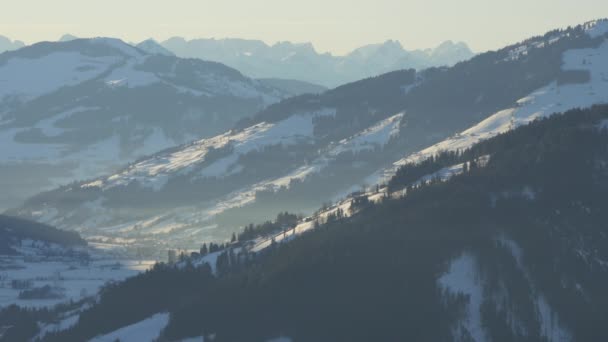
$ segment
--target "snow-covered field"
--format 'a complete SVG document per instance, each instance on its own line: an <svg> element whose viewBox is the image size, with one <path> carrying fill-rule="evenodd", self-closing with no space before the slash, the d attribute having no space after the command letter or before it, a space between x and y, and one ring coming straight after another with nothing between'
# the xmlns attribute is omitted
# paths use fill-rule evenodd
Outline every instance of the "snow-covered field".
<svg viewBox="0 0 608 342"><path fill-rule="evenodd" d="M149 268L153 265L155 261L145 260L119 259L99 249L89 248L83 248L79 251L88 253L92 257L88 260L79 256L61 255L52 255L27 253L19 256L0 256L0 307L16 304L23 307L49 307L72 300L75 301L96 295L100 288L108 282L123 280ZM25 281L29 282L27 289L39 288L47 285L51 287L62 296L57 298L43 299L19 299L19 294L24 289L17 289L12 286L12 281Z"/></svg>

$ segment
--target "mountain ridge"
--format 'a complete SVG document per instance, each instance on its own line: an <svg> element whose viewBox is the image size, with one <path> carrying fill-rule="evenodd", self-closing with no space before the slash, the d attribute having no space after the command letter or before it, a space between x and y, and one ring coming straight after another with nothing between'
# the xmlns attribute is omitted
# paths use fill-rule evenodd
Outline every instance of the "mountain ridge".
<svg viewBox="0 0 608 342"><path fill-rule="evenodd" d="M75 39L63 42L43 42L0 54L0 82L9 86L0 87L0 138L4 150L0 156L2 185L8 189L7 194L16 195L13 202L24 199L22 193L32 194L26 186L42 188L105 172L116 165L127 163L141 156L197 138L216 134L227 129L244 116L251 115L267 105L290 95L284 91L245 77L238 71L218 63L151 54L113 38L95 38L91 39ZM36 175L29 170L38 166L42 171ZM53 180L45 179L45 173L49 174ZM24 176L30 177L26 182Z"/></svg>
<svg viewBox="0 0 608 342"><path fill-rule="evenodd" d="M249 221L264 221L279 211L301 210L309 214L322 204L320 199L337 199L354 191L376 185L381 186L405 163L415 162L443 150L465 148L476 142L561 110L606 102L606 82L602 77L607 53L605 32L596 36L589 35L589 27L579 27L554 31L496 51L484 54L450 68L433 68L422 72L403 70L345 85L318 95L305 95L284 100L237 124L232 131L143 159L117 173L71 185L33 198L23 207L12 212L28 216L37 213L59 227L76 227L114 236L138 236L141 240L161 238L176 244L187 243L196 235L203 240L225 239L227 233ZM437 92L443 94L440 102L436 96ZM75 197L78 205L71 204Z"/></svg>
<svg viewBox="0 0 608 342"><path fill-rule="evenodd" d="M186 40L180 37L172 37L160 43L178 56L199 58L218 61L234 67L253 77L260 78L292 78L332 87L395 70L412 68L421 69L433 66L450 65L471 58L474 54L463 41L456 44L447 41L439 45L436 49L414 50L406 51L398 41L389 40L383 43L362 46L342 56L335 56L329 53L318 53L311 43L277 42L271 46L261 41L229 38L223 39L198 39ZM297 72L296 67L303 68L306 72Z"/></svg>
<svg viewBox="0 0 608 342"><path fill-rule="evenodd" d="M407 191L367 202L354 197L342 211L333 207L328 215L311 217L314 228L301 233L279 226L274 239L261 250L255 250L250 241L236 242L200 265L196 255L172 266L159 264L151 271L110 288L103 295L98 304L84 310L77 325L46 336L50 341L85 339L118 331L123 327L141 325L162 311L170 316L154 331L161 339L174 340L213 336L217 341L242 340L268 340L279 335L288 340L390 340L402 338L417 340L546 340L550 341L603 340L608 333L602 321L606 311L604 288L608 283L605 238L606 202L602 200L608 190L605 167L600 165L606 158L608 105L553 114L476 144L449 157L468 165L461 174L416 185L410 182ZM131 302L120 316L107 314ZM217 260L215 276L209 261ZM112 317L99 326L100 317ZM436 164L440 159L430 158L427 163ZM254 315L263 307L265 315ZM348 306L356 299L358 306Z"/></svg>

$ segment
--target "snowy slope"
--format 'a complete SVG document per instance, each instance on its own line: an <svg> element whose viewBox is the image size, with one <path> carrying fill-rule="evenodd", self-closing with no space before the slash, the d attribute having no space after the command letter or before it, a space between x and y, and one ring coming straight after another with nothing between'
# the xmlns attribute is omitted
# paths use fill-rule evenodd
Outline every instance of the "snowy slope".
<svg viewBox="0 0 608 342"><path fill-rule="evenodd" d="M479 342L489 340L484 332L481 317L481 307L483 300L483 288L477 272L477 265L474 257L470 255L465 254L452 261L447 272L438 279L438 284L441 289L453 295L461 294L468 296L468 302L466 305L466 316L463 320L462 325L456 327L453 336L462 336L464 333L470 335L474 341Z"/></svg>
<svg viewBox="0 0 608 342"><path fill-rule="evenodd" d="M169 313L160 313L137 323L127 326L108 334L102 336L98 336L90 340L90 342L113 342L118 340L122 342L129 342L152 341L158 338L162 330L169 322Z"/></svg>
<svg viewBox="0 0 608 342"><path fill-rule="evenodd" d="M132 260L123 254L114 254L109 250L103 249L96 245L88 247L68 248L37 241L24 242L17 249L20 254L16 255L0 255L0 262L6 270L3 274L3 281L0 285L0 308L13 304L25 307L51 307L57 304L84 299L95 295L107 282L123 280L149 268L153 265L154 261ZM30 282L30 288L38 288L50 285L58 296L38 299L19 299L20 289L11 288L10 284L13 280ZM60 327L48 327L49 331Z"/></svg>
<svg viewBox="0 0 608 342"><path fill-rule="evenodd" d="M237 71L217 63L189 60L148 52L112 38L96 38L37 44L0 55L0 166L0 185L6 189L6 195L0 202L0 208L12 207L34 192L78 179L94 177L146 155L202 137L215 135L228 129L238 120L250 115L287 95L282 91L243 76ZM30 172L33 167L43 171L36 174Z"/></svg>
<svg viewBox="0 0 608 342"><path fill-rule="evenodd" d="M386 182L394 173L399 166L409 163L416 163L442 151L450 151L463 150L482 140L487 139L535 120L546 116L576 108L585 108L595 104L608 103L608 41L606 41L597 49L584 49L567 51L563 57L563 71L578 70L588 71L591 81L580 84L565 84L561 85L554 82L517 101L514 107L499 111L476 125L452 137L397 161L390 168L382 170L368 178L369 183L373 184ZM601 27L604 32L608 32L608 21L603 21L602 25L594 26L590 31L594 36Z"/></svg>
<svg viewBox="0 0 608 342"><path fill-rule="evenodd" d="M99 76L115 63L119 62L118 58L111 56L105 56L93 59L79 52L55 52L37 59L23 58L16 57L8 60L0 68L0 79L4 85L0 90L0 99L8 97L15 97L25 100L30 100L36 97L53 92L64 86L72 86Z"/></svg>
<svg viewBox="0 0 608 342"><path fill-rule="evenodd" d="M144 186L149 186L155 189L159 190L170 176L176 173L186 174L194 170L196 165L204 162L208 153L211 149L220 149L230 145L232 152L228 155L199 170L199 177L222 177L237 164L238 157L254 150L259 150L267 146L279 144L291 144L312 138L312 115L293 116L276 124L263 123L248 128L240 132L229 132L212 138L200 140L182 149L167 155L161 155L153 159L140 162L131 166L123 172L110 176L105 180L85 184L81 187L101 187L105 189L128 184L134 180Z"/></svg>
<svg viewBox="0 0 608 342"><path fill-rule="evenodd" d="M335 115L331 108L318 111L296 115L275 123L261 123L240 131L230 132L208 139L203 139L174 152L159 155L132 165L119 173L79 184L81 190L93 191L99 197L92 198L74 211L86 212L92 218L80 223L80 231L85 234L117 234L125 236L132 234L168 234L172 241L191 241L193 237L213 233L214 217L229 210L255 202L257 191L273 191L283 188L289 188L291 182L322 173L328 165L343 153L352 151L356 152L381 148L397 135L403 114L396 114L350 137L321 150L317 157L304 164L296 164L286 174L257 181L211 200L163 210L156 210L153 215L113 225L112 220L116 211L104 205L106 191L134 185L157 192L162 196L169 181L176 177L188 177L195 180L206 177L221 179L230 176L237 176L246 170L240 163L242 156L252 151L259 151L269 146L314 145L313 122L316 118ZM35 214L38 218L64 227L66 218L74 216L76 212L62 213L51 208L45 208ZM207 162L210 150L218 150L230 146L228 154Z"/></svg>
<svg viewBox="0 0 608 342"><path fill-rule="evenodd" d="M158 54L168 56L175 56L175 54L165 48L153 39L148 39L137 44L136 47L151 54Z"/></svg>

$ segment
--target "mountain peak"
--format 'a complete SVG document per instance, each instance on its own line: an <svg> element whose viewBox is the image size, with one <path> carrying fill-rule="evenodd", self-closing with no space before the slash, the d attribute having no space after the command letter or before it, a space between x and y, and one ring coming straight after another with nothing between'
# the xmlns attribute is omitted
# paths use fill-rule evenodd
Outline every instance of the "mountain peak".
<svg viewBox="0 0 608 342"><path fill-rule="evenodd" d="M403 47L399 40L395 40L389 39L382 44L383 47L387 47L403 50Z"/></svg>
<svg viewBox="0 0 608 342"><path fill-rule="evenodd" d="M440 44L434 49L430 50L430 56L435 59L442 61L440 64L450 64L447 60L453 59L455 55L459 60L465 60L473 56L474 52L470 49L466 43L462 42L455 42L451 40L446 40ZM445 59L445 61L442 60Z"/></svg>
<svg viewBox="0 0 608 342"><path fill-rule="evenodd" d="M65 42L75 40L79 38L75 36L70 34L65 34L58 40L61 42Z"/></svg>
<svg viewBox="0 0 608 342"><path fill-rule="evenodd" d="M24 47L25 45L22 41L16 40L12 41L8 38L0 35L0 53L7 51L15 50Z"/></svg>
<svg viewBox="0 0 608 342"><path fill-rule="evenodd" d="M122 40L117 38L105 37L96 37L94 38L86 39L86 41L92 44L107 46L108 47L118 51L128 56L133 57L141 56L143 54L137 48L127 43Z"/></svg>
<svg viewBox="0 0 608 342"><path fill-rule="evenodd" d="M149 39L143 41L136 45L136 47L150 54L157 55L171 56L175 56L176 55L161 45L155 40L153 38L149 38Z"/></svg>

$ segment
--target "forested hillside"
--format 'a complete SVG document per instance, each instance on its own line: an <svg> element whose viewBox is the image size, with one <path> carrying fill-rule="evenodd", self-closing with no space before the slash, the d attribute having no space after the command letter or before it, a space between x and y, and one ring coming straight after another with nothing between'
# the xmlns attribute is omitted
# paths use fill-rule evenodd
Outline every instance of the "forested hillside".
<svg viewBox="0 0 608 342"><path fill-rule="evenodd" d="M57 244L68 247L71 246L86 245L86 243L77 233L68 231L63 231L47 225L19 218L4 215L0 215L0 254L12 254L17 252L11 247L14 243L23 240L31 240Z"/></svg>
<svg viewBox="0 0 608 342"><path fill-rule="evenodd" d="M174 246L197 247L192 243L200 240L219 241L227 239L236 228L251 221L261 222L273 217L281 210L309 215L326 202L340 198L351 192L380 185L393 175L395 167L429 147L451 150L468 146L552 113L608 102L608 85L605 74L608 52L606 21L598 21L561 30L555 30L496 51L484 53L450 68L433 68L422 71L401 70L347 84L320 94L311 94L290 98L270 106L248 119L243 119L230 131L146 157L112 174L71 184L33 197L10 213L41 220L61 228L77 230L83 234L115 239L135 238L143 245L169 241Z"/></svg>
<svg viewBox="0 0 608 342"><path fill-rule="evenodd" d="M298 341L375 340L414 340L421 341L486 339L496 341L600 341L608 339L608 301L604 293L608 283L608 248L605 222L608 218L608 105L573 111L541 120L488 140L449 157L443 156L422 164L427 173L444 168L446 159L465 165L464 172L447 180L412 181L415 167L403 168L392 181L393 194L376 204L372 202L359 203L350 209L355 213L347 217L332 217L310 232L288 243L275 245L261 254L239 256L228 271L212 278L210 267L186 266L181 270L161 265L149 272L103 290L99 303L83 313L77 326L51 337L51 341L81 340L140 321L158 312L169 311L172 316L160 340L172 340L192 336L216 336L216 341L262 341L284 335Z"/></svg>

